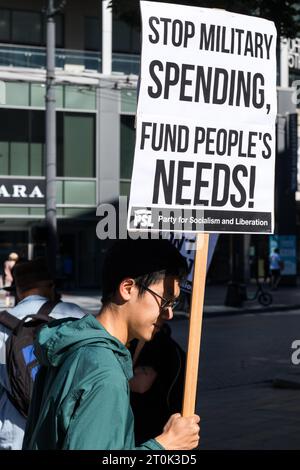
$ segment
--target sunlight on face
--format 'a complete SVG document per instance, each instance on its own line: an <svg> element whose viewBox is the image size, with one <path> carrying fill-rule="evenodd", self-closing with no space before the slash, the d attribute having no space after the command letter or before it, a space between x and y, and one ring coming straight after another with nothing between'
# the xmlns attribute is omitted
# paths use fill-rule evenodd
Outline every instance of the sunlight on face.
<svg viewBox="0 0 300 470"><path fill-rule="evenodd" d="M136 288L135 295L131 302L130 309L129 337L149 341L159 329L165 320L170 320L173 316L173 312L171 307L162 310L160 307L163 302L158 296L160 296L172 300L178 297L180 293L180 288L178 279L172 276L168 276L167 278L149 286L149 288L159 295L157 296L153 293L145 291L142 296L138 296L138 289Z"/></svg>

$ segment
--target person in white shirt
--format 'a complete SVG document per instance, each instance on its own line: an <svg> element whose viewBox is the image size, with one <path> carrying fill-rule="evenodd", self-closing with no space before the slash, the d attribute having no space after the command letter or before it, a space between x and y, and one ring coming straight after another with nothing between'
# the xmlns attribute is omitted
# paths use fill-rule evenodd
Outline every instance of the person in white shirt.
<svg viewBox="0 0 300 470"><path fill-rule="evenodd" d="M27 315L37 313L43 304L49 300L55 300L55 287L53 279L48 270L46 262L42 257L35 260L15 264L13 272L17 295L20 300L18 304L13 308L6 310L19 319L23 318ZM0 450L18 450L22 448L24 433L26 424L26 420L15 407L9 399L10 385L6 365L6 341L12 332L0 323ZM50 317L57 319L65 317L71 317L80 318L84 316L84 312L76 304L64 302L58 302L50 313Z"/></svg>

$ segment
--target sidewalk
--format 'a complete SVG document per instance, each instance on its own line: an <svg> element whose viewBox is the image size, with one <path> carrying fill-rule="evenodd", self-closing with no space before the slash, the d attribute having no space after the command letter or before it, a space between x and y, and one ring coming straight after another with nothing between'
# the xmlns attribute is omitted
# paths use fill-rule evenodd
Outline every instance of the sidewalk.
<svg viewBox="0 0 300 470"><path fill-rule="evenodd" d="M206 285L204 308L204 315L209 317L223 315L232 315L244 313L252 313L269 312L291 310L300 310L300 286L280 286L275 292L264 286L264 290L272 296L273 300L270 306L266 307L262 306L257 300L249 301L244 301L242 307L233 307L225 306L225 301L227 290L227 285ZM254 295L255 289L255 285L251 285L248 289L248 296Z"/></svg>
<svg viewBox="0 0 300 470"><path fill-rule="evenodd" d="M233 307L225 306L225 301L227 290L227 284L222 285L207 285L205 293L204 312L204 317L213 317L226 316L247 313L254 313L269 312L291 310L300 310L300 286L292 287L285 286L279 287L277 291L270 291L267 287L266 290L273 296L273 301L271 305L267 307L261 306L257 300L243 302L242 307ZM63 301L76 303L86 312L94 314L98 313L101 306L101 292L94 289L63 291L62 296ZM0 290L0 309L5 308L5 291ZM175 317L181 318L189 316L186 308L186 311L179 310L175 312ZM254 285L248 289L248 295L251 295L255 289Z"/></svg>

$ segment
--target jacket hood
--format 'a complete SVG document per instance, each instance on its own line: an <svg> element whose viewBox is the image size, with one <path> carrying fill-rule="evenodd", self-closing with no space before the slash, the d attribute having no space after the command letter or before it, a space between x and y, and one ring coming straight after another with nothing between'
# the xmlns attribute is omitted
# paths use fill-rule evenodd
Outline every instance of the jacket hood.
<svg viewBox="0 0 300 470"><path fill-rule="evenodd" d="M50 366L55 367L60 366L67 356L79 348L88 345L94 344L111 350L120 358L130 355L127 348L116 338L110 335L98 321L91 315L87 315L80 319L73 319L69 318L52 321L46 325L39 331L35 344L35 352L40 364L48 367Z"/></svg>

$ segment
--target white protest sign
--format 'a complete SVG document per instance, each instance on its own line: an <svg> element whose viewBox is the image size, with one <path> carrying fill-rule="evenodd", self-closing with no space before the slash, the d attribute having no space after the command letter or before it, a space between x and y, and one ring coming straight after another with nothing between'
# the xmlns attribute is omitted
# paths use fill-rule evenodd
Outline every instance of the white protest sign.
<svg viewBox="0 0 300 470"><path fill-rule="evenodd" d="M219 10L153 2L141 1L143 31L142 38L142 58L139 97L137 115L136 144L129 207L128 230L156 231L256 233L272 233L274 224L275 123L276 113L276 30L272 21Z"/></svg>

